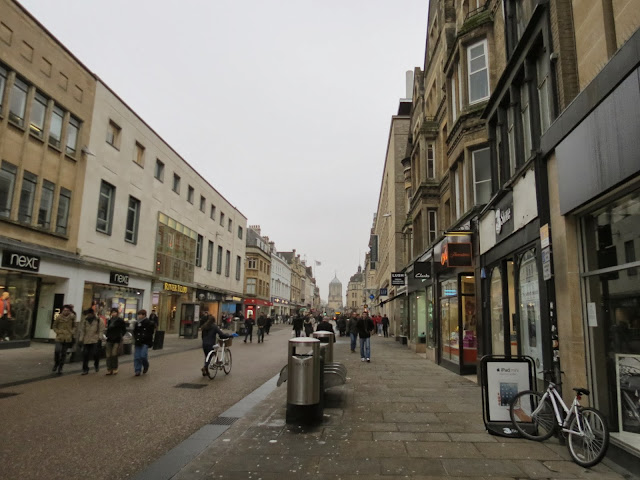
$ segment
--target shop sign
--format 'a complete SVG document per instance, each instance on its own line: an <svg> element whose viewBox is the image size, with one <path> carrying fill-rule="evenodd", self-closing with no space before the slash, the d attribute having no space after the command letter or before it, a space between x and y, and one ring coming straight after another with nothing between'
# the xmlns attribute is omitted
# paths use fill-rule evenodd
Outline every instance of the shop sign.
<svg viewBox="0 0 640 480"><path fill-rule="evenodd" d="M388 296L388 289L386 288L380 288L380 292L379 295L382 296Z"/></svg>
<svg viewBox="0 0 640 480"><path fill-rule="evenodd" d="M513 207L513 197L512 193L509 193L499 202L495 210L495 224L496 240L501 240L512 233L514 230Z"/></svg>
<svg viewBox="0 0 640 480"><path fill-rule="evenodd" d="M6 250L4 249L2 257L2 266L5 267L20 270L31 272L39 272L40 256L27 255L17 252Z"/></svg>
<svg viewBox="0 0 640 480"><path fill-rule="evenodd" d="M441 265L448 267L467 267L472 266L472 252L471 243L448 243L443 246L441 257Z"/></svg>
<svg viewBox="0 0 640 480"><path fill-rule="evenodd" d="M222 295L213 292L200 289L196 289L196 296L199 301L210 302L218 302L222 300Z"/></svg>
<svg viewBox="0 0 640 480"><path fill-rule="evenodd" d="M113 284L125 286L128 286L129 282L129 275L124 273L111 271L113 272L110 272L110 283Z"/></svg>
<svg viewBox="0 0 640 480"><path fill-rule="evenodd" d="M540 228L540 232L541 248L549 247L550 243L549 232L549 224L545 224Z"/></svg>
<svg viewBox="0 0 640 480"><path fill-rule="evenodd" d="M431 279L431 262L415 262L414 267L414 272L413 277L416 279Z"/></svg>
<svg viewBox="0 0 640 480"><path fill-rule="evenodd" d="M550 280L552 276L551 263L551 258L550 247L548 246L541 249L542 264L543 274L543 278L545 281Z"/></svg>
<svg viewBox="0 0 640 480"><path fill-rule="evenodd" d="M162 288L166 291L170 291L179 293L183 294L188 292L188 287L182 285L166 282L164 282L164 287Z"/></svg>
<svg viewBox="0 0 640 480"><path fill-rule="evenodd" d="M391 273L391 285L396 286L404 286L405 284L405 274L401 272L394 272L396 273Z"/></svg>

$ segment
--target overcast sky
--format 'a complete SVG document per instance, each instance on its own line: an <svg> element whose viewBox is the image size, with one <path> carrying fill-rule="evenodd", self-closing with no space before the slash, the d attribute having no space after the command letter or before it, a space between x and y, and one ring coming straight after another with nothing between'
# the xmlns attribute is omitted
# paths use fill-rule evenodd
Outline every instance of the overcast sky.
<svg viewBox="0 0 640 480"><path fill-rule="evenodd" d="M248 218L248 225L259 224L281 252L296 249L313 267L323 301L336 271L346 293L348 279L364 261L373 215L376 211L391 117L397 112L399 98L405 97L405 72L423 64L429 0L20 0L23 5L68 48Z"/></svg>

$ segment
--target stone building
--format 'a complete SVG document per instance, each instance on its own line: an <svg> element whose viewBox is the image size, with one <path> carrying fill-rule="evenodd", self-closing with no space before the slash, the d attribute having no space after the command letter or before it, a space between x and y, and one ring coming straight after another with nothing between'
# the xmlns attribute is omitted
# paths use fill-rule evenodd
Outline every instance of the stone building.
<svg viewBox="0 0 640 480"><path fill-rule="evenodd" d="M253 318L256 319L261 315L270 315L273 304L271 300L271 245L268 238L262 237L260 226L254 225L248 227L246 239L246 248L244 302L244 312L245 318L250 310L253 314Z"/></svg>
<svg viewBox="0 0 640 480"><path fill-rule="evenodd" d="M351 276L347 286L346 303L345 310L348 312L353 312L362 313L362 312L367 304L364 291L365 283L365 277L361 266L359 266L357 273Z"/></svg>
<svg viewBox="0 0 640 480"><path fill-rule="evenodd" d="M330 283L328 289L329 292L328 297L328 309L333 313L338 312L342 312L343 308L342 285L336 275Z"/></svg>

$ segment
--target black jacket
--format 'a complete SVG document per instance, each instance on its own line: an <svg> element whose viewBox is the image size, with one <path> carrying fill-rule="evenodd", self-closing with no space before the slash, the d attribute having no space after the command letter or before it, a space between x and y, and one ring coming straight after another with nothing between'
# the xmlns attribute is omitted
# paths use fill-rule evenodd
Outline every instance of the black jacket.
<svg viewBox="0 0 640 480"><path fill-rule="evenodd" d="M370 338L370 332L374 330L375 327L370 317L365 318L361 318L358 320L356 325L359 338Z"/></svg>
<svg viewBox="0 0 640 480"><path fill-rule="evenodd" d="M267 322L266 317L262 316L259 316L257 320L257 325L259 328L263 328L265 327Z"/></svg>
<svg viewBox="0 0 640 480"><path fill-rule="evenodd" d="M108 320L105 334L106 336L107 342L114 343L121 343L123 337L126 332L126 325L124 321L121 317L110 317Z"/></svg>
<svg viewBox="0 0 640 480"><path fill-rule="evenodd" d="M225 334L214 322L209 323L205 323L202 328L202 341L203 347L211 347L216 344L217 336L223 339L228 338L232 335Z"/></svg>
<svg viewBox="0 0 640 480"><path fill-rule="evenodd" d="M320 322L316 328L316 331L329 331L335 334L333 327L328 321L324 320Z"/></svg>
<svg viewBox="0 0 640 480"><path fill-rule="evenodd" d="M141 346L145 345L152 346L153 344L153 337L155 326L149 319L145 317L142 321L137 321L135 326L133 334L136 346Z"/></svg>
<svg viewBox="0 0 640 480"><path fill-rule="evenodd" d="M387 316L386 315L382 317L381 324L382 322L383 327L388 326L389 326L389 320Z"/></svg>
<svg viewBox="0 0 640 480"><path fill-rule="evenodd" d="M302 330L303 326L304 319L302 317L298 316L293 319L293 329L296 330Z"/></svg>

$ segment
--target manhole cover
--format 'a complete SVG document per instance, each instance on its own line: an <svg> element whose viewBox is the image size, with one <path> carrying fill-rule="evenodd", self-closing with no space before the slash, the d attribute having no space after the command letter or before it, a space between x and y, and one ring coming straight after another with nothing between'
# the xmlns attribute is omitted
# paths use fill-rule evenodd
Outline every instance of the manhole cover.
<svg viewBox="0 0 640 480"><path fill-rule="evenodd" d="M18 395L18 393L8 392L0 392L0 399L3 398L7 398L9 397Z"/></svg>
<svg viewBox="0 0 640 480"><path fill-rule="evenodd" d="M234 423L238 418L239 417L218 417L213 421L210 423L213 425L230 425Z"/></svg>
<svg viewBox="0 0 640 480"><path fill-rule="evenodd" d="M175 388L195 389L199 389L203 388L207 386L206 384L183 383L182 384L178 384Z"/></svg>

